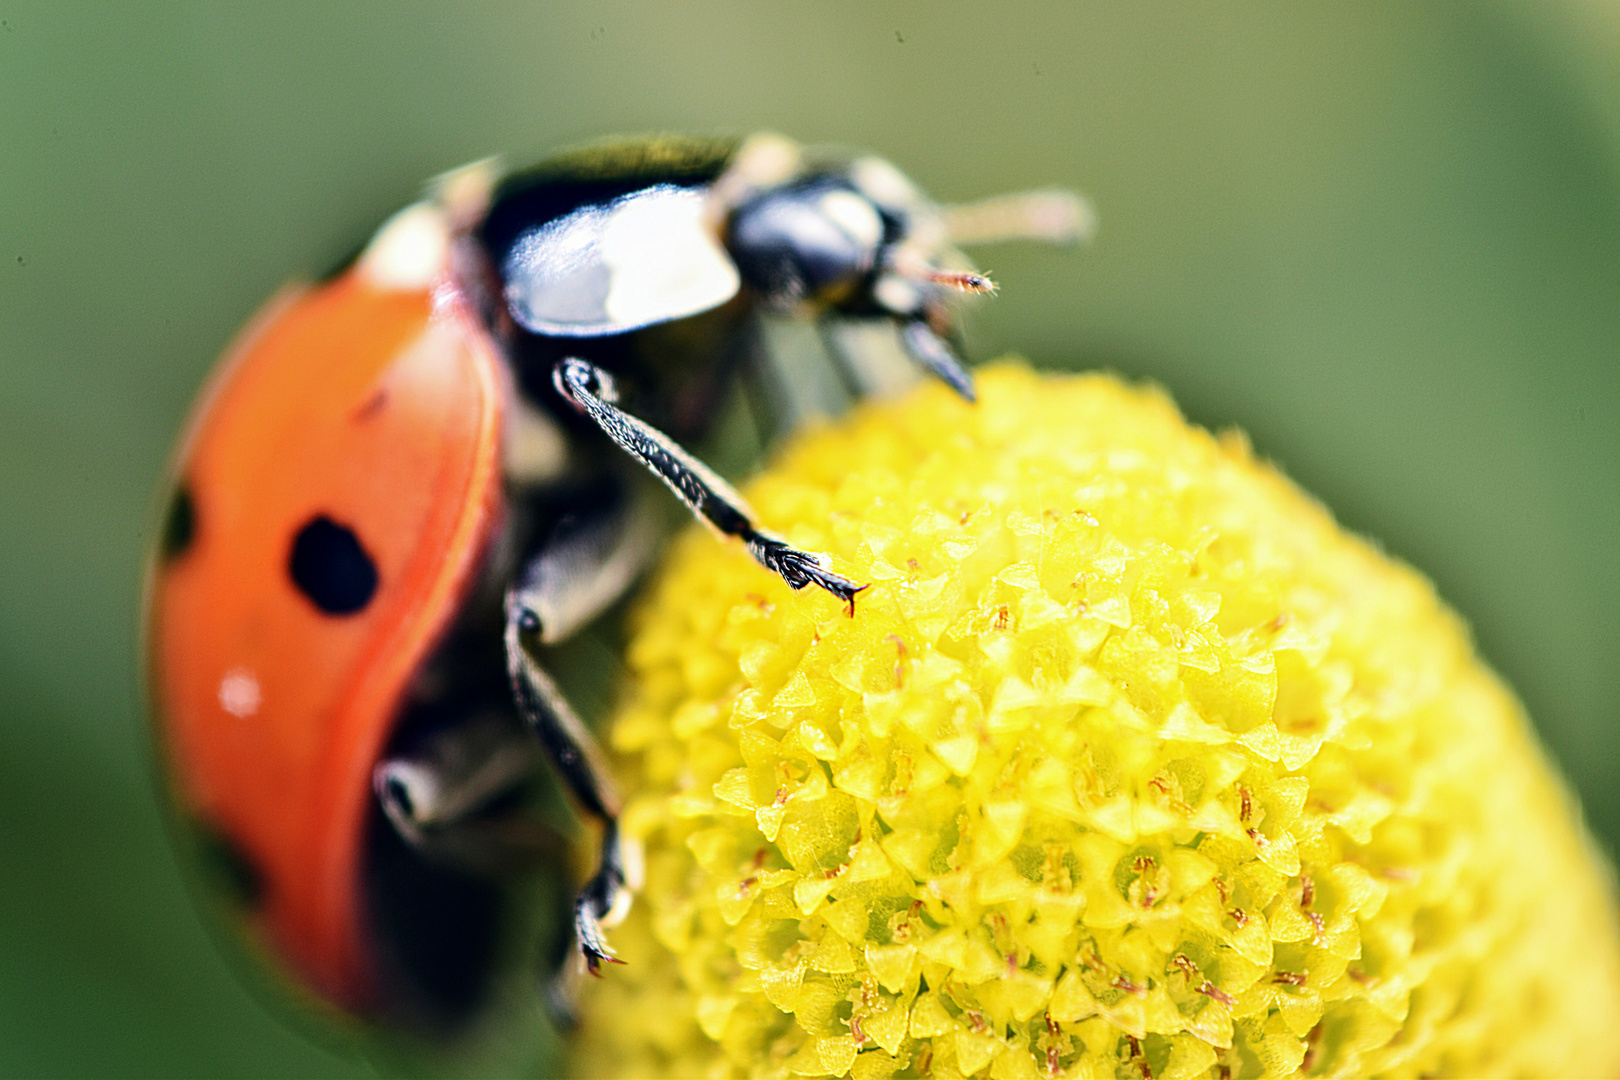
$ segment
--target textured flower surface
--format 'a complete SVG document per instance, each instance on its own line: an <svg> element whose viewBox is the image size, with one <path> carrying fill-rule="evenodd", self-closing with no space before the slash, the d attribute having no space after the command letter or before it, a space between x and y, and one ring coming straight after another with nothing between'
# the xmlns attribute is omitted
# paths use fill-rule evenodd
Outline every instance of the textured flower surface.
<svg viewBox="0 0 1620 1080"><path fill-rule="evenodd" d="M1341 530L1321 507L1251 454L1244 439L1190 428L1163 395L1103 377L1044 377L1004 364L982 371L977 407L932 387L803 437L750 491L761 517L869 587L851 613L814 589L795 595L729 547L695 531L680 543L635 619L628 686L610 736L631 798L624 827L646 845L646 887L614 941L629 962L588 987L572 1064L579 1074L760 1076L1241 1077L1304 1075L1614 1075L1620 1067L1620 942L1609 881L1509 691L1474 657L1466 630L1422 577Z"/></svg>

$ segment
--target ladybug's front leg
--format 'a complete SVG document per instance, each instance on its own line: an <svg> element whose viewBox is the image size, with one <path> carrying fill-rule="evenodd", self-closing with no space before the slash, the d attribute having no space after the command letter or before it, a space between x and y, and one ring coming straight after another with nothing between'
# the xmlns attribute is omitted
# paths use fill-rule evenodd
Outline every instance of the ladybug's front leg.
<svg viewBox="0 0 1620 1080"><path fill-rule="evenodd" d="M591 419L610 439L665 483L700 519L720 533L740 539L755 562L780 576L795 591L813 583L852 606L856 594L866 588L826 568L824 558L795 548L758 526L740 495L715 473L658 429L619 408L613 382L608 373L580 358L568 358L557 363L552 376L558 392Z"/></svg>

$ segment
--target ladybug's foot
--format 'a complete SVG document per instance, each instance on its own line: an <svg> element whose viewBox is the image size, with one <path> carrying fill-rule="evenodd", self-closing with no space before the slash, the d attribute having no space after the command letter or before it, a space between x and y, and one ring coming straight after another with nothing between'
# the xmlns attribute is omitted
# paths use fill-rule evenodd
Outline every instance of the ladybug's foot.
<svg viewBox="0 0 1620 1080"><path fill-rule="evenodd" d="M625 851L619 840L617 824L611 821L605 827L598 871L581 891L575 906L575 930L578 943L586 968L591 975L600 977L602 963L625 964L606 942L603 932L604 924L615 925L628 913L630 893L626 888L626 872Z"/></svg>
<svg viewBox="0 0 1620 1080"><path fill-rule="evenodd" d="M819 586L853 608L855 595L867 587L856 583L825 568L820 556L791 547L781 540L757 530L751 530L744 540L749 552L760 565L778 574L792 589L799 590L811 584Z"/></svg>
<svg viewBox="0 0 1620 1080"><path fill-rule="evenodd" d="M827 569L823 557L796 549L759 528L742 497L722 479L663 432L618 407L612 376L584 360L570 357L557 363L552 378L558 392L600 427L608 437L664 482L697 516L721 534L741 539L754 559L797 590L814 583L851 606L855 595L863 587ZM961 390L971 397L971 382L957 366Z"/></svg>
<svg viewBox="0 0 1620 1080"><path fill-rule="evenodd" d="M554 958L544 966L541 980L542 998L546 1011L561 1032L571 1031L578 1026L577 1004L584 976L603 977L603 964L626 964L605 940L604 928L617 924L628 912L632 890L639 882L639 858L635 844L621 846L615 824L610 823L605 831L600 867L575 900L573 947L577 948L581 964L568 963L566 954Z"/></svg>
<svg viewBox="0 0 1620 1080"><path fill-rule="evenodd" d="M603 963L624 964L624 960L618 956L606 942L599 919L591 912L592 904L583 894L576 904L575 927L581 955L588 973L596 977L602 977L601 967Z"/></svg>

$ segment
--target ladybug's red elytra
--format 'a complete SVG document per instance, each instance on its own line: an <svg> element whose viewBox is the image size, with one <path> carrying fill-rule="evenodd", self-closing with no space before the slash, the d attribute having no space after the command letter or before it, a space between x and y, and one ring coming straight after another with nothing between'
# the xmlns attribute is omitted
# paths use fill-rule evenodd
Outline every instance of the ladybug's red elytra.
<svg viewBox="0 0 1620 1080"><path fill-rule="evenodd" d="M346 1011L370 1019L459 1018L476 1006L495 950L502 864L516 863L510 831L489 827L511 808L504 797L549 762L582 813L602 826L600 862L575 903L574 939L588 969L616 960L602 929L629 901L635 861L617 836L617 802L588 731L547 672L548 652L623 596L649 562L660 534L655 475L701 518L795 588L813 584L852 604L861 586L765 530L734 491L680 445L709 432L722 399L741 381L770 403L777 428L823 405L829 390L861 395L895 382L890 356L903 353L971 399L973 386L950 345L958 297L992 288L952 245L1010 238L1073 240L1090 228L1086 206L1068 192L1035 192L952 209L933 206L895 167L876 157L812 152L776 135L735 142L653 137L605 144L508 175L486 162L450 174L381 227L359 256L325 281L283 289L237 338L196 406L173 463L173 488L149 588L147 642L158 739L179 814L223 868L254 937L297 981ZM773 343L772 327L811 324L827 331L819 381ZM888 326L887 343L845 330Z"/></svg>

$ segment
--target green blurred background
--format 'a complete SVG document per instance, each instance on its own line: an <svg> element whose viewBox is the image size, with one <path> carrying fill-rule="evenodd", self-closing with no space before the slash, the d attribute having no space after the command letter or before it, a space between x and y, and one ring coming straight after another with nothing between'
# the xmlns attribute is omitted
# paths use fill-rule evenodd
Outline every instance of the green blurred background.
<svg viewBox="0 0 1620 1080"><path fill-rule="evenodd" d="M228 336L283 279L328 265L435 172L500 149L519 160L597 134L638 131L744 132L758 128L879 149L945 200L1059 182L1091 194L1103 219L1096 245L1080 253L1008 247L980 253L1005 290L978 311L970 341L979 358L1013 348L1050 367L1107 367L1164 383L1197 422L1237 426L1348 523L1427 572L1473 625L1484 656L1518 688L1608 851L1620 836L1620 13L1615 3L1153 4L542 5L74 5L0 3L0 1074L21 1076L356 1075L382 1068L286 1025L219 955L188 897L155 800L136 670L137 593L155 483L189 400Z"/></svg>

